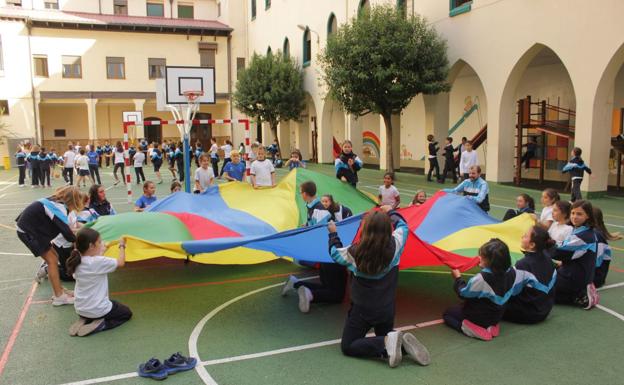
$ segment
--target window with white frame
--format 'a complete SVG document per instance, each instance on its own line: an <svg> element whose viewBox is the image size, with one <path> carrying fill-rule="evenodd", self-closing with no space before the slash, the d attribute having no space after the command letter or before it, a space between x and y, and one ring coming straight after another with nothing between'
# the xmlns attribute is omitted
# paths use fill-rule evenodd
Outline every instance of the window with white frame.
<svg viewBox="0 0 624 385"><path fill-rule="evenodd" d="M114 0L114 14L117 15L128 15L128 1L126 0Z"/></svg>
<svg viewBox="0 0 624 385"><path fill-rule="evenodd" d="M81 57L79 56L62 56L62 78L82 78Z"/></svg>
<svg viewBox="0 0 624 385"><path fill-rule="evenodd" d="M59 1L57 0L45 0L44 5L46 9L59 9Z"/></svg>
<svg viewBox="0 0 624 385"><path fill-rule="evenodd" d="M107 79L125 79L125 57L106 57L106 61Z"/></svg>
<svg viewBox="0 0 624 385"><path fill-rule="evenodd" d="M46 79L49 75L48 70L48 62L47 55L33 55L33 61L34 75L37 77L46 77Z"/></svg>
<svg viewBox="0 0 624 385"><path fill-rule="evenodd" d="M149 79L165 78L166 58L148 58L148 73Z"/></svg>

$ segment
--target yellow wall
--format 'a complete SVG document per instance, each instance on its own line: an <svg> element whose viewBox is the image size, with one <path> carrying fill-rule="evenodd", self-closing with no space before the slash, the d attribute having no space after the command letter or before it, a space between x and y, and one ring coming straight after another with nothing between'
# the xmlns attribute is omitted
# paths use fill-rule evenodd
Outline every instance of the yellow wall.
<svg viewBox="0 0 624 385"><path fill-rule="evenodd" d="M87 106L83 102L82 104L40 104L41 120L41 124L43 135L43 144L49 147L54 146L58 150L61 144L65 144L69 141L79 141L85 144L88 139L88 133ZM54 137L54 129L66 129L66 138L61 138Z"/></svg>

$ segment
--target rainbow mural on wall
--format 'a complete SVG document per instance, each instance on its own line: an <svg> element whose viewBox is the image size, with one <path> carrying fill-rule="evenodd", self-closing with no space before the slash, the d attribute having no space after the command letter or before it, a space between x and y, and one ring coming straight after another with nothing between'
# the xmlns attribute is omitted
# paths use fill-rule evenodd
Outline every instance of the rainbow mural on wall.
<svg viewBox="0 0 624 385"><path fill-rule="evenodd" d="M374 132L370 131L362 131L363 143L363 153L367 156L373 158L380 158L380 140Z"/></svg>

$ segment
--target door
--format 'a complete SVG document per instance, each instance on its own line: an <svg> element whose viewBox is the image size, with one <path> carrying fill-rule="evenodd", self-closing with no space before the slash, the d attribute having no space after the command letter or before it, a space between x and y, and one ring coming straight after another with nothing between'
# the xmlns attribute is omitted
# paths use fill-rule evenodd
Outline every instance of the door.
<svg viewBox="0 0 624 385"><path fill-rule="evenodd" d="M144 127L144 134L149 144L154 142L158 143L162 143L162 125L151 125ZM146 121L161 120L157 117L148 117L144 119Z"/></svg>
<svg viewBox="0 0 624 385"><path fill-rule="evenodd" d="M212 124L200 124L198 125L193 125L191 129L191 141L190 145L194 147L198 140L202 145L203 150L206 151L210 148L210 140L212 136ZM211 114L207 113L196 113L194 120L207 120L211 119Z"/></svg>

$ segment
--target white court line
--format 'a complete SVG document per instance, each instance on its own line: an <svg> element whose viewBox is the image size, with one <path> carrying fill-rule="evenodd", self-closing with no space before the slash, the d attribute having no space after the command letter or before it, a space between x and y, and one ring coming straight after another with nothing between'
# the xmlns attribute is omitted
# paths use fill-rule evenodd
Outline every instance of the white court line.
<svg viewBox="0 0 624 385"><path fill-rule="evenodd" d="M15 282L24 281L32 281L33 279L33 277L31 277L27 278L14 279L6 280L0 280L0 284Z"/></svg>
<svg viewBox="0 0 624 385"><path fill-rule="evenodd" d="M621 314L614 311L613 310L603 306L604 305L597 304L596 307L597 308L619 319L622 321L624 321L624 315Z"/></svg>
<svg viewBox="0 0 624 385"><path fill-rule="evenodd" d="M6 255L23 256L30 256L33 254L31 253L18 253L4 252L0 252L0 255Z"/></svg>
<svg viewBox="0 0 624 385"><path fill-rule="evenodd" d="M11 289L23 287L31 284L30 280L29 282L24 282L16 285L5 287L0 288L0 291L10 290Z"/></svg>
<svg viewBox="0 0 624 385"><path fill-rule="evenodd" d="M601 291L613 288L624 286L624 282L620 282L618 283L605 286L602 287L597 289L597 291Z"/></svg>

